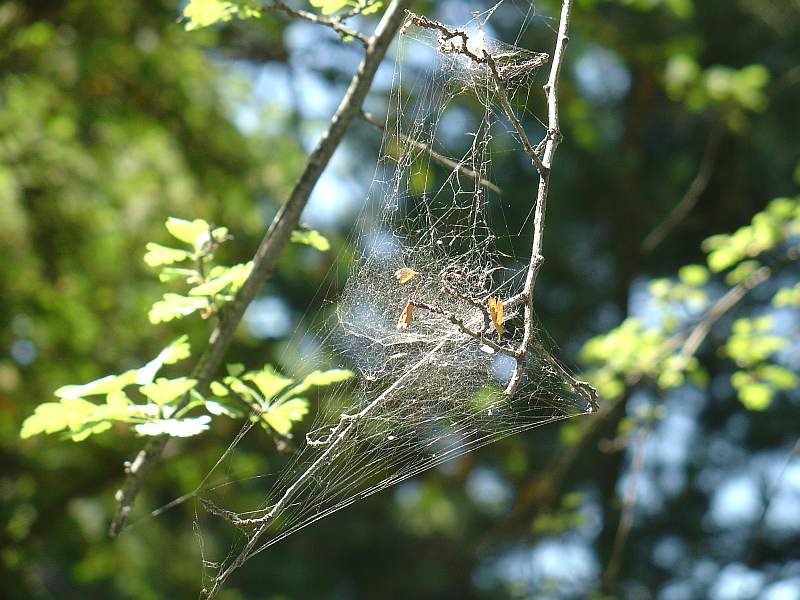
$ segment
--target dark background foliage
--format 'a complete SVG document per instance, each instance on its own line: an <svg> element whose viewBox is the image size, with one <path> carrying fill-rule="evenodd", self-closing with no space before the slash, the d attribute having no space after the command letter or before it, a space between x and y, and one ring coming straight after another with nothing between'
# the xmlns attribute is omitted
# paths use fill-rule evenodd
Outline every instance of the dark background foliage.
<svg viewBox="0 0 800 600"><path fill-rule="evenodd" d="M193 598L201 587L200 555L193 533L194 503L142 522L115 541L105 536L123 466L142 442L121 429L78 444L47 436L20 441L19 424L58 387L141 364L187 327L197 348L203 345L209 324L198 319L150 328L146 314L161 287L140 259L147 240L162 240L165 217L205 218L236 233L224 256L230 262L247 260L340 97L360 53L356 43L344 45L326 30L294 25L278 14L189 33L177 22L180 2L10 1L0 6L0 289L0 463L0 590L8 598ZM779 491L768 476L789 459L797 436L798 393L780 393L766 411L747 411L727 382L730 369L712 343L701 356L713 383L705 390L687 386L663 393L647 383L628 393L600 426L575 447L575 424L554 425L517 435L347 509L268 550L245 567L225 598L444 598L587 597L594 593L623 598L800 598L800 493L796 463L790 462ZM704 262L701 241L712 234L736 230L776 197L796 194L800 176L800 3L763 0L580 0L576 4L561 96L564 136L555 165L537 310L564 361L577 367L580 345L636 312L637 296L650 278L674 275L683 264ZM304 248L288 247L264 293L279 300L291 323L320 306L314 294L333 257L348 247L348 219L326 219L331 208L318 194L313 215L338 252L310 259ZM139 501L140 515L192 488L226 447L238 426L219 423L209 435L173 446ZM663 407L659 423L638 429L660 441L645 458L631 535L622 549L613 549L636 444L609 444L644 405ZM376 131L356 123L337 157L323 191L336 196L359 196L369 182L379 140ZM529 209L535 179L518 155L501 153L493 169L507 182L508 221L520 223ZM652 252L642 243L684 195L706 154L710 157L708 186L688 213ZM230 360L281 363L281 337L259 337L244 325ZM558 3L538 0L535 17L518 44L539 51L551 47ZM415 4L415 11L446 19L488 6L454 1ZM244 446L236 458L264 471L275 445L267 438ZM508 19L491 23L497 38L514 41L521 22ZM766 503L780 492L785 519L765 519ZM719 77L752 65L763 66L722 89ZM577 447L578 459L563 476L555 466ZM756 293L743 310L758 313L770 298ZM530 114L542 115L541 100L532 100ZM528 4L508 0L524 17ZM385 82L370 101L378 108ZM373 17L355 22L369 32ZM619 574L607 569L617 555ZM678 461L661 460L678 449Z"/></svg>

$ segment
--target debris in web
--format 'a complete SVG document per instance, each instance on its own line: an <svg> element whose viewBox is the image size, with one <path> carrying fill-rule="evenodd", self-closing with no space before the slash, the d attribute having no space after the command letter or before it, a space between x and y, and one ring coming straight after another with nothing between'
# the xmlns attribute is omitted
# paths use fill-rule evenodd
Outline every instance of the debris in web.
<svg viewBox="0 0 800 600"><path fill-rule="evenodd" d="M591 411L595 399L548 351L536 327L525 352L519 352L526 330L520 293L529 257L521 259L499 249L501 239L488 216L497 207L490 152L500 139L511 139L506 103L524 104L538 69L548 57L489 39L480 28L468 33L412 14L403 29L389 110L377 172L351 240L356 253L346 286L332 311L333 319L319 336L321 349L335 362L355 369L360 376L357 388L343 386L319 407L312 428L281 470L255 480L233 481L201 493L206 511L239 529L240 537L223 562L211 564L209 597L214 596L226 579L249 558L282 539L348 505L435 466L515 433ZM237 484L261 491L261 505L239 509L230 506ZM509 394L508 383L517 369L522 375ZM458 131L444 129L443 123L462 125Z"/></svg>

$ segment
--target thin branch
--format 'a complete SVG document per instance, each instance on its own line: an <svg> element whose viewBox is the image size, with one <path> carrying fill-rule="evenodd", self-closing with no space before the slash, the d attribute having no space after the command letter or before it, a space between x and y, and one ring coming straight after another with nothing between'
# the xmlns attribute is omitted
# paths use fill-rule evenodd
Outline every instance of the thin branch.
<svg viewBox="0 0 800 600"><path fill-rule="evenodd" d="M357 31L350 28L343 24L343 19L352 16L357 13L348 14L341 16L328 17L303 10L295 9L291 7L279 0L272 0L270 4L264 6L264 9L281 11L292 17L303 19L313 23L323 25L331 28L342 36L350 37L359 41L364 47L368 47L369 43L369 37Z"/></svg>
<svg viewBox="0 0 800 600"><path fill-rule="evenodd" d="M308 158L304 170L285 204L279 209L254 256L251 274L233 301L222 309L219 321L209 340L209 344L191 375L198 380L198 388L202 393L208 386L222 363L243 314L273 270L279 255L299 222L300 216L316 183L338 147L354 118L358 115L376 72L395 34L402 24L404 10L412 0L393 0L369 40L365 54L328 128ZM126 464L126 479L115 495L119 506L110 526L110 535L115 536L121 532L137 496L149 474L160 459L169 437L159 436L151 439L130 464Z"/></svg>
<svg viewBox="0 0 800 600"><path fill-rule="evenodd" d="M428 145L412 138L402 133L391 132L405 143L409 144L422 151L428 154L432 160L452 170L456 170L462 174L476 181L480 185L497 193L502 195L502 189L495 184L481 177L482 176L462 163L458 163L436 152ZM385 132L387 131L385 126L368 113L363 112L359 115L365 122Z"/></svg>
<svg viewBox="0 0 800 600"><path fill-rule="evenodd" d="M484 50L484 56L492 74L499 100L508 118L514 126L523 148L540 175L544 175L547 169L543 163L537 151L532 145L508 98L504 83L497 66L494 60L488 51Z"/></svg>
<svg viewBox="0 0 800 600"><path fill-rule="evenodd" d="M651 419L648 423L639 433L636 448L632 462L627 489L622 502L622 509L617 530L614 538L611 556L607 565L606 571L603 575L603 585L606 589L617 578L624 549L630 534L633 522L633 510L635 506L637 497L637 484L644 465L645 443L652 430L653 420Z"/></svg>
<svg viewBox="0 0 800 600"><path fill-rule="evenodd" d="M645 238L642 243L642 253L647 256L656 249L680 222L684 220L708 187L718 154L723 131L722 125L717 125L711 134L706 144L698 171L681 199L672 209L669 213Z"/></svg>
<svg viewBox="0 0 800 600"><path fill-rule="evenodd" d="M553 158L561 139L559 116L558 84L568 39L568 31L572 7L572 0L563 0L556 45L548 79L544 87L547 96L548 112L548 129L541 158L543 169L539 171L539 181L534 212L534 228L531 255L522 294L525 300L524 315L524 331L520 349L522 357L517 360L514 371L505 391L509 396L515 392L522 379L525 354L531 346L534 335L533 291L538 272L544 260L542 253L545 213L550 181L550 175Z"/></svg>
<svg viewBox="0 0 800 600"><path fill-rule="evenodd" d="M519 357L514 349L507 348L500 345L488 338L481 332L477 332L468 327L464 321L456 315L437 306L422 302L412 300L408 302L413 307L422 309L439 315L443 317L458 328L461 332L477 340L498 353L505 354L515 358Z"/></svg>

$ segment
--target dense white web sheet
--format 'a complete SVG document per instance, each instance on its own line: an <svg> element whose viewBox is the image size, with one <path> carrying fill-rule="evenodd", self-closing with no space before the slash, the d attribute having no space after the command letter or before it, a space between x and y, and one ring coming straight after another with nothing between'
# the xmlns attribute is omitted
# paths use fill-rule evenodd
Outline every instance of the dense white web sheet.
<svg viewBox="0 0 800 600"><path fill-rule="evenodd" d="M254 480L229 482L199 492L206 511L237 526L239 538L221 562L207 562L209 579L222 578L258 552L335 511L441 463L515 433L589 411L588 403L538 339L526 356L522 383L512 396L502 393L515 361L507 350L518 346L522 335L521 305L507 307L501 336L487 308L489 298L508 299L518 293L527 263L498 251L498 237L486 216L495 203L491 149L511 139L487 66L450 51L436 31L410 26L402 34L389 112L377 171L351 242L357 253L344 290L323 330L316 333L333 364L355 369L358 383L343 385L319 406L308 434L281 469ZM489 50L501 70L510 100L523 105L543 56L490 40L477 29L470 37L471 51ZM251 494L256 487L264 494L258 506L234 506L240 486ZM447 156L457 167L445 166L425 149ZM460 131L442 131L442 123L462 125Z"/></svg>

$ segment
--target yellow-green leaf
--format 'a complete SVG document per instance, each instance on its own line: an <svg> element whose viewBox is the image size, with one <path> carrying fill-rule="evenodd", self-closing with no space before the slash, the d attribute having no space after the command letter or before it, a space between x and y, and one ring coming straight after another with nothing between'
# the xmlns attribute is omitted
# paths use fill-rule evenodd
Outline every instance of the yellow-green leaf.
<svg viewBox="0 0 800 600"><path fill-rule="evenodd" d="M160 406L171 402L189 391L197 384L197 380L184 377L173 379L159 378L155 382L139 387L141 393Z"/></svg>
<svg viewBox="0 0 800 600"><path fill-rule="evenodd" d="M326 237L316 230L298 230L292 231L290 241L294 243L302 244L310 246L322 252L325 252L329 250L331 246L329 241Z"/></svg>

